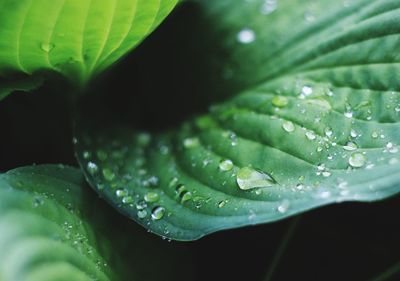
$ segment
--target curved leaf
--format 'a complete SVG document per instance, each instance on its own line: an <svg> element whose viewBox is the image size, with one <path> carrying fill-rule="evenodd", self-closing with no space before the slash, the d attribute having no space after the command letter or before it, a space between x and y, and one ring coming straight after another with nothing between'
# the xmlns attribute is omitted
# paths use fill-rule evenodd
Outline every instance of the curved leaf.
<svg viewBox="0 0 400 281"><path fill-rule="evenodd" d="M188 272L181 264L175 264L180 260L165 262L166 255L171 256L171 252L162 245L152 246L158 242L144 240L141 234L130 229L120 227L120 223L113 213L101 200L94 198L89 189L82 187L83 179L81 173L76 169L63 166L46 165L42 166L20 168L9 172L0 176L0 280L9 281L20 280L142 280L148 277L154 280L165 280L165 272L174 276L172 269ZM156 266L163 269L163 277L153 273L149 269L147 255L158 256L165 259L159 262L152 260L151 267ZM164 266L169 269L164 270Z"/></svg>
<svg viewBox="0 0 400 281"><path fill-rule="evenodd" d="M398 54L400 3L388 0L370 1L362 0L343 3L339 1L307 1L299 0L280 2L278 9L274 10L273 1L197 1L210 28L209 33L222 42L224 58L220 63L228 70L227 83L236 83L239 90L231 92L231 99L211 107L209 113L184 123L178 129L158 134L138 133L128 124L104 123L104 119L111 119L103 108L100 115L88 114L87 120L78 127L77 157L92 186L119 210L155 233L179 240L192 240L218 230L278 220L318 206L345 201L372 201L392 196L400 191L400 157L397 145L400 139L400 106Z"/></svg>
<svg viewBox="0 0 400 281"><path fill-rule="evenodd" d="M178 0L110 0L102 1L80 0L57 0L53 1L41 0L1 0L0 8L0 76L4 76L14 72L30 74L45 70L58 72L68 77L74 82L84 82L93 74L105 69L116 61L138 44L153 30L154 30L173 8Z"/></svg>

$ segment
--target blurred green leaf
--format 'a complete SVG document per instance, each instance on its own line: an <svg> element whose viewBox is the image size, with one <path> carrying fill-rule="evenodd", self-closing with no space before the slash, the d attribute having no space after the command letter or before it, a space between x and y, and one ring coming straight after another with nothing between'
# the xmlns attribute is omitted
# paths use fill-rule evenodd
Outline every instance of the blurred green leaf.
<svg viewBox="0 0 400 281"><path fill-rule="evenodd" d="M85 186L80 171L66 166L44 165L15 169L0 176L0 279L5 281L38 280L141 280L148 278L155 280L183 280L180 276L190 279L190 269L182 261L182 248L169 249L168 245L155 241L131 227L125 228L126 222L121 223L117 214L99 199L94 197L90 189ZM154 267L161 270L155 272Z"/></svg>

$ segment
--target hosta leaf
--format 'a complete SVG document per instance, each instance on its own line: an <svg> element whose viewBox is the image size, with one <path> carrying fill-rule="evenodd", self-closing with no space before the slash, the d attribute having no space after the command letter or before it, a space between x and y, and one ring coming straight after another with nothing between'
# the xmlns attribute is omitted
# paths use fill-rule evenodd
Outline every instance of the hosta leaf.
<svg viewBox="0 0 400 281"><path fill-rule="evenodd" d="M105 109L99 108L100 115L88 114L78 128L77 157L91 185L119 210L155 233L179 240L190 240L218 230L278 220L318 206L345 201L372 201L388 197L400 191L400 157L397 145L400 140L400 100L398 72L400 2L387 0L363 1L280 1L276 10L275 1L194 1L202 11L204 21L213 40L221 40L222 51L214 59L224 72L225 84L233 83L241 90L232 91L226 101L210 107L209 113L189 120L176 129L158 133L139 133L133 125L119 121L113 122ZM154 115L161 121L163 116Z"/></svg>
<svg viewBox="0 0 400 281"><path fill-rule="evenodd" d="M171 257L171 253L162 244L156 251L153 245L155 241L147 241L137 232L120 228L120 224L113 213L101 200L94 198L89 188L85 187L81 173L77 169L61 166L46 165L33 167L20 168L1 175L0 176L0 281L27 280L142 280L149 277L153 280L165 280L165 273L162 277L150 272L147 255L153 255L165 259L159 262L152 260L151 267L167 267L177 270L183 270L183 274L189 272L181 265L174 265L179 259L166 262L166 253Z"/></svg>
<svg viewBox="0 0 400 281"><path fill-rule="evenodd" d="M0 0L0 76L18 72L30 74L40 71L53 71L63 74L75 82L84 82L94 73L101 71L119 59L141 41L162 21L175 5L178 0L106 0L102 1L80 0L57 0L53 1L41 0Z"/></svg>

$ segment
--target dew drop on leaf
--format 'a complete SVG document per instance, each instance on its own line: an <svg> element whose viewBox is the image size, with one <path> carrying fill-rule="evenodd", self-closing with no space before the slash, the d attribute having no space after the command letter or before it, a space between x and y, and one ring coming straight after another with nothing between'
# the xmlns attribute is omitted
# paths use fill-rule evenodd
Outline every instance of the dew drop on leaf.
<svg viewBox="0 0 400 281"><path fill-rule="evenodd" d="M356 143L350 141L346 143L343 147L344 150L351 151L357 150L357 148L358 148Z"/></svg>
<svg viewBox="0 0 400 281"><path fill-rule="evenodd" d="M276 10L278 6L278 4L277 0L265 0L261 7L260 12L265 15L270 14Z"/></svg>
<svg viewBox="0 0 400 281"><path fill-rule="evenodd" d="M40 46L41 50L47 53L50 53L55 47L55 45L51 43L42 43Z"/></svg>
<svg viewBox="0 0 400 281"><path fill-rule="evenodd" d="M295 128L294 124L290 121L284 121L282 125L282 127L285 131L290 133L294 131L295 129Z"/></svg>
<svg viewBox="0 0 400 281"><path fill-rule="evenodd" d="M361 153L353 153L349 158L348 162L352 167L359 168L364 166L366 162L366 157Z"/></svg>
<svg viewBox="0 0 400 281"><path fill-rule="evenodd" d="M197 138L186 138L183 142L184 147L187 148L194 148L198 146L199 144L199 139Z"/></svg>
<svg viewBox="0 0 400 281"><path fill-rule="evenodd" d="M158 202L160 198L160 195L156 192L148 192L144 197L145 201L151 203Z"/></svg>
<svg viewBox="0 0 400 281"><path fill-rule="evenodd" d="M233 162L231 160L227 159L223 160L222 159L220 163L219 164L219 169L222 171L228 171L232 170L233 166Z"/></svg>
<svg viewBox="0 0 400 281"><path fill-rule="evenodd" d="M154 220L158 220L162 219L165 213L165 208L161 206L156 206L158 207L153 208L151 215L152 219Z"/></svg>
<svg viewBox="0 0 400 281"><path fill-rule="evenodd" d="M272 104L276 107L281 107L279 108L285 107L288 103L289 102L287 97L283 96L274 96L272 99Z"/></svg>
<svg viewBox="0 0 400 281"><path fill-rule="evenodd" d="M92 175L96 174L98 171L98 166L93 162L88 162L87 164L87 168L88 172Z"/></svg>
<svg viewBox="0 0 400 281"><path fill-rule="evenodd" d="M115 179L115 175L113 171L107 168L106 168L102 171L104 178L108 181L113 181Z"/></svg>
<svg viewBox="0 0 400 281"><path fill-rule="evenodd" d="M253 30L248 28L244 28L237 34L237 38L238 42L245 44L247 44L251 43L255 40L256 36L254 31Z"/></svg>
<svg viewBox="0 0 400 281"><path fill-rule="evenodd" d="M244 190L248 190L256 188L261 188L273 186L276 183L272 177L265 173L260 171L258 171L248 167L242 167L237 173L237 183L240 189Z"/></svg>

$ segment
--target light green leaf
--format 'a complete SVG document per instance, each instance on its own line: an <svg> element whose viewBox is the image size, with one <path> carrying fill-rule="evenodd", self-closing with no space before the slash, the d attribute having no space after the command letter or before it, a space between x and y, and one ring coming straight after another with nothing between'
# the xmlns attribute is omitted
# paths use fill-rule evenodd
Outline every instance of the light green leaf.
<svg viewBox="0 0 400 281"><path fill-rule="evenodd" d="M137 45L160 24L176 4L178 0L106 0L102 1L80 0L22 0L18 1L10 0L0 0L0 76L5 76L16 72L30 75L40 71L54 71L68 77L73 83L83 83L94 74L98 73L115 62Z"/></svg>
<svg viewBox="0 0 400 281"><path fill-rule="evenodd" d="M63 166L46 165L15 169L0 176L0 281L35 280L143 280L148 277L154 280L165 280L165 273L176 281L174 270L184 274L191 273L180 262L179 251L172 252L163 245L147 239L139 232L132 229L121 227L120 216L98 199L84 183L80 170ZM163 275L148 269L153 267L160 268ZM166 261L171 255L179 258ZM155 256L161 259L152 260Z"/></svg>
<svg viewBox="0 0 400 281"><path fill-rule="evenodd" d="M387 0L329 1L278 1L278 9L268 8L274 1L199 0L194 2L202 9L203 23L208 26L208 35L222 45L219 55L210 53L210 59L216 60L226 80L215 87L237 85L226 101L210 107L209 113L183 123L179 128L156 134L138 133L131 124L124 125L120 120L113 122L105 109L101 108L98 115L90 113L78 128L77 157L91 185L119 210L155 233L179 240L192 240L218 230L274 221L323 205L345 201L371 201L389 197L400 191L400 156L398 146L400 139L399 45L400 39L400 2ZM155 115L160 120L164 117Z"/></svg>

